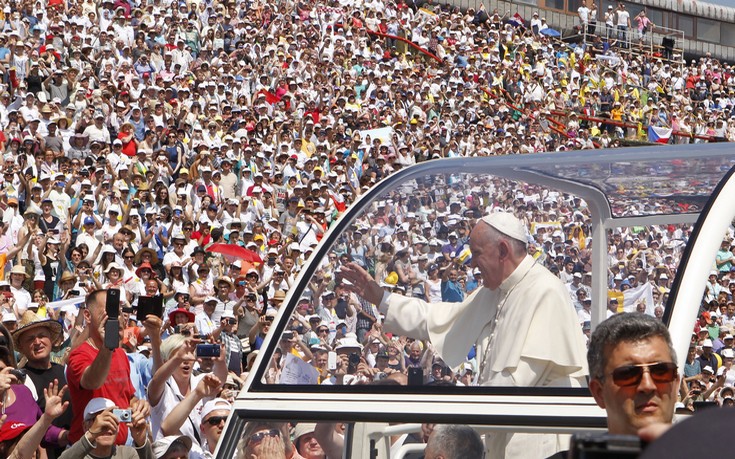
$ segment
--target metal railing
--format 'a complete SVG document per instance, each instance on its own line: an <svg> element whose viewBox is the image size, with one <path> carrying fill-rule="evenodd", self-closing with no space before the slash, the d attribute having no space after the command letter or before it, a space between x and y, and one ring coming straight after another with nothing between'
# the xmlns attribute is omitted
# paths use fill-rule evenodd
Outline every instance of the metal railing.
<svg viewBox="0 0 735 459"><path fill-rule="evenodd" d="M671 63L684 64L684 52L683 48L684 38L684 32L680 30L656 26L642 35L636 27L623 29L598 22L594 27L590 26L585 27L579 26L575 28L578 33L563 37L564 41L579 39L588 44L594 43L598 36L610 46L628 50L633 54L644 54L650 57L656 57Z"/></svg>

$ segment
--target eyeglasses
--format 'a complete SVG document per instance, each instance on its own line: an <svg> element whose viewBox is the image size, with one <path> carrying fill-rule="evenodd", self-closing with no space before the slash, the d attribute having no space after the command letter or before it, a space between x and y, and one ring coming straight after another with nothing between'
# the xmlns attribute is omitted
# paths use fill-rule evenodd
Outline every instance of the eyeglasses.
<svg viewBox="0 0 735 459"><path fill-rule="evenodd" d="M676 364L672 362L658 362L648 364L630 365L619 367L613 370L611 374L615 384L622 387L638 385L642 379L644 371L648 370L651 377L655 383L670 383L678 376L678 368Z"/></svg>
<svg viewBox="0 0 735 459"><path fill-rule="evenodd" d="M134 259L134 256L124 256L124 259Z"/></svg>
<svg viewBox="0 0 735 459"><path fill-rule="evenodd" d="M191 227L185 227L184 226L183 231L191 231L194 229Z"/></svg>
<svg viewBox="0 0 735 459"><path fill-rule="evenodd" d="M269 437L280 437L280 431L276 429L271 429L271 430L259 432L250 436L248 440L248 444L261 442L264 438Z"/></svg>
<svg viewBox="0 0 735 459"><path fill-rule="evenodd" d="M316 331L318 332L316 333L320 334L324 333L328 333L328 329L320 329Z"/></svg>
<svg viewBox="0 0 735 459"><path fill-rule="evenodd" d="M223 422L227 420L227 416L212 416L206 421L209 425L214 426L216 426ZM253 439L254 436L251 436L250 440L255 441ZM261 441L264 436L257 440L257 441ZM274 436L276 435L272 435L270 436Z"/></svg>

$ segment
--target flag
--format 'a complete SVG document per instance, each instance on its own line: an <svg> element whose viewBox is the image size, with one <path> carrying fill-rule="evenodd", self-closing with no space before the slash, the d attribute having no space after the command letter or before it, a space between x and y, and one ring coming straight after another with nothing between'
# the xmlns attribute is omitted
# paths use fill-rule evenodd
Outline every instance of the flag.
<svg viewBox="0 0 735 459"><path fill-rule="evenodd" d="M648 128L648 138L649 142L654 142L658 143L667 144L672 134L673 130L669 128L650 126Z"/></svg>
<svg viewBox="0 0 735 459"><path fill-rule="evenodd" d="M279 102L281 100L276 95L265 89L260 89L259 93L264 95L267 103L273 105Z"/></svg>
<svg viewBox="0 0 735 459"><path fill-rule="evenodd" d="M525 22L522 16L517 12L516 12L509 21L512 25L516 27L520 26L524 26Z"/></svg>
<svg viewBox="0 0 735 459"><path fill-rule="evenodd" d="M653 286L648 282L638 287L626 290L622 293L624 298L623 305L624 312L635 312L639 303L645 304L646 308L645 313L654 317L654 305L652 293L653 293Z"/></svg>
<svg viewBox="0 0 735 459"><path fill-rule="evenodd" d="M336 193L330 189L328 192L334 204L336 209L341 213L346 210L346 203L344 197L341 193Z"/></svg>
<svg viewBox="0 0 735 459"><path fill-rule="evenodd" d="M456 254L456 258L461 264L465 265L469 265L471 262L472 258L472 254L468 244L467 244L463 246L463 248Z"/></svg>

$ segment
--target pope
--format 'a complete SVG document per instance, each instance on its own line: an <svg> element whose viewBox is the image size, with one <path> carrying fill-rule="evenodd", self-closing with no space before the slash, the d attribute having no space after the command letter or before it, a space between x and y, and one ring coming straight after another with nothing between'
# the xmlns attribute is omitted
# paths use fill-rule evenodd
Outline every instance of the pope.
<svg viewBox="0 0 735 459"><path fill-rule="evenodd" d="M481 218L471 232L469 241L473 268L479 269L484 284L460 303L432 303L387 292L363 269L353 263L342 268L342 274L349 283L348 288L366 300L377 305L385 316L384 331L423 340L429 340L447 365L456 367L463 363L472 346L476 346L478 367L477 384L495 386L543 387L583 387L587 373L586 350L582 332L566 288L561 280L527 254L526 245L528 238L525 225L511 213L497 212ZM492 457L545 457L564 447L548 435L496 434L491 441Z"/></svg>

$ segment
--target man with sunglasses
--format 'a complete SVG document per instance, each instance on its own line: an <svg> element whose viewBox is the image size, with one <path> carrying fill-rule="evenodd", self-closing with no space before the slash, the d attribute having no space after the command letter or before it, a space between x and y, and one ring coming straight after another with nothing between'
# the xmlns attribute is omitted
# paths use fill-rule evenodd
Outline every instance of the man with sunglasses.
<svg viewBox="0 0 735 459"><path fill-rule="evenodd" d="M597 327L591 338L587 356L590 372L589 389L598 405L607 411L608 432L612 434L640 435L647 440L651 440L664 431L672 422L680 379L676 363L677 359L668 330L662 322L650 316L639 313L621 313L608 318Z"/></svg>
<svg viewBox="0 0 735 459"><path fill-rule="evenodd" d="M231 404L227 400L220 398L216 398L206 403L205 403L202 409L202 420L200 430L206 442L202 446L205 458L213 458L216 447L223 432L227 418L232 408Z"/></svg>

